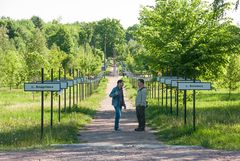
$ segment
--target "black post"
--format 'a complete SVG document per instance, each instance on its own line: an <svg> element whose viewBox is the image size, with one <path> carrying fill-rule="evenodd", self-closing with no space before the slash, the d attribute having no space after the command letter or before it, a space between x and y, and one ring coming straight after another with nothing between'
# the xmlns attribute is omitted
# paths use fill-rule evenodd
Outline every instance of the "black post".
<svg viewBox="0 0 240 161"><path fill-rule="evenodd" d="M154 98L154 82L151 83L152 89L152 98Z"/></svg>
<svg viewBox="0 0 240 161"><path fill-rule="evenodd" d="M61 95L59 93L59 101L58 106L59 104L58 109L58 122L60 122L60 117L61 103ZM59 81L61 81L61 69L59 69Z"/></svg>
<svg viewBox="0 0 240 161"><path fill-rule="evenodd" d="M164 97L163 99L164 93L164 87L163 83L161 83L162 87L162 100L161 104L162 102L162 108L163 106ZM162 71L162 78L163 76L163 69Z"/></svg>
<svg viewBox="0 0 240 161"><path fill-rule="evenodd" d="M73 107L75 104L75 84L73 84ZM72 69L73 73L73 82L75 82L75 74L74 69Z"/></svg>
<svg viewBox="0 0 240 161"><path fill-rule="evenodd" d="M166 107L167 109L168 101L168 88L167 84L165 84L166 88ZM168 76L168 67L167 69L167 72L166 72Z"/></svg>
<svg viewBox="0 0 240 161"><path fill-rule="evenodd" d="M64 111L66 114L66 89L64 89ZM64 79L66 82L66 70L64 68Z"/></svg>
<svg viewBox="0 0 240 161"><path fill-rule="evenodd" d="M184 90L184 102L183 100L184 106L184 122L185 126L187 121L186 118L187 120L187 108L186 110L187 106L186 98L187 92L188 91ZM185 74L185 81L186 79L186 72Z"/></svg>
<svg viewBox="0 0 240 161"><path fill-rule="evenodd" d="M71 109L71 86L69 89L69 109ZM69 74L71 78L71 68Z"/></svg>
<svg viewBox="0 0 240 161"><path fill-rule="evenodd" d="M196 129L196 125L195 127L196 121L196 109L195 105L196 101L196 93L194 89L193 91L193 128L194 132ZM194 77L193 81L195 84L196 79L195 74L194 72Z"/></svg>
<svg viewBox="0 0 240 161"><path fill-rule="evenodd" d="M78 73L79 73L77 68L77 79L76 92L76 103L78 106L78 81L79 77Z"/></svg>
<svg viewBox="0 0 240 161"><path fill-rule="evenodd" d="M178 98L179 94L179 91L177 86L176 93L176 109L177 107L176 111L177 110L176 114L178 117L179 111L179 96ZM177 81L178 79L178 74L179 74L177 69Z"/></svg>
<svg viewBox="0 0 240 161"><path fill-rule="evenodd" d="M50 126L52 129L53 123L53 91L51 91L51 106L50 119ZM53 82L53 69L51 69L51 82Z"/></svg>
<svg viewBox="0 0 240 161"><path fill-rule="evenodd" d="M43 132L44 128L43 130L44 124L44 91L41 91L41 139L43 139L43 133L44 131ZM44 69L43 67L41 72L42 74L42 78L41 82L44 83Z"/></svg>
<svg viewBox="0 0 240 161"><path fill-rule="evenodd" d="M157 95L158 101L158 106L160 112L160 100L159 95L160 85L159 80L157 81L158 85L158 97Z"/></svg>
<svg viewBox="0 0 240 161"><path fill-rule="evenodd" d="M82 100L84 100L84 89L85 91L84 86L84 81L85 81L83 77L82 88Z"/></svg>
<svg viewBox="0 0 240 161"><path fill-rule="evenodd" d="M79 101L83 100L82 99L82 93L81 88L82 84L82 80L81 75L79 70L79 76L81 81L79 85Z"/></svg>
<svg viewBox="0 0 240 161"><path fill-rule="evenodd" d="M170 84L170 113L172 114L173 113L172 106L172 86ZM172 67L170 70L170 75L172 79Z"/></svg>

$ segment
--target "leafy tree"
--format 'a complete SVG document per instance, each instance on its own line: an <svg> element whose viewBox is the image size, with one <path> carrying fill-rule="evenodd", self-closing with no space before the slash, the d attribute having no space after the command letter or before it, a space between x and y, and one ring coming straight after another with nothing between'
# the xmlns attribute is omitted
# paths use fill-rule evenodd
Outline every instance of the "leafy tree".
<svg viewBox="0 0 240 161"><path fill-rule="evenodd" d="M31 19L31 20L35 26L37 28L41 30L42 30L44 26L44 22L40 17L36 16L32 16Z"/></svg>
<svg viewBox="0 0 240 161"><path fill-rule="evenodd" d="M51 36L50 34L47 40L49 49L53 44L56 44L60 49L66 53L68 53L68 54L72 52L72 49L74 45L73 42L72 38L69 31L65 28L65 27L61 26L58 28L57 26L57 30L56 32L51 34Z"/></svg>
<svg viewBox="0 0 240 161"><path fill-rule="evenodd" d="M97 35L95 38L97 42L96 46L102 50L103 51L105 51L105 44L106 46L106 53L105 53L107 57L112 57L115 49L114 49L117 44L121 44L124 43L124 36L125 32L122 26L119 21L120 20L113 19L109 19L108 18L98 21L95 27L95 31L94 34Z"/></svg>
<svg viewBox="0 0 240 161"><path fill-rule="evenodd" d="M177 68L182 74L186 72L189 77L193 76L193 70L198 77L203 76L206 78L216 78L221 74L222 70L221 69L227 64L227 53L237 51L239 42L239 39L234 39L234 37L237 33L230 29L230 21L221 18L221 16L216 16L216 13L221 14L221 12L213 12L211 6L199 0L191 0L193 1L183 0L182 1L174 0L170 1L156 0L156 6L152 8L145 7L140 14L140 26L138 31L138 39L148 51L148 60L146 65L151 69L155 69L151 72L158 73L161 69L165 69L168 67ZM217 8L222 10L227 9L222 6L224 8Z"/></svg>
<svg viewBox="0 0 240 161"><path fill-rule="evenodd" d="M139 26L140 25L136 24L135 25L128 27L126 31L126 37L125 37L127 42L131 40L136 40L135 35L136 31L138 30Z"/></svg>
<svg viewBox="0 0 240 161"><path fill-rule="evenodd" d="M223 82L222 82L225 88L227 88L229 92L229 100L231 96L231 92L237 89L238 89L239 85L238 83L240 82L240 56L236 54L234 54L229 57L229 63L228 63L223 76Z"/></svg>
<svg viewBox="0 0 240 161"><path fill-rule="evenodd" d="M1 77L3 84L4 85L9 86L11 91L13 86L22 81L23 78L19 76L24 76L21 74L24 70L24 63L23 58L19 56L18 52L14 51L9 51L5 53L0 55L1 63L0 61L1 71Z"/></svg>

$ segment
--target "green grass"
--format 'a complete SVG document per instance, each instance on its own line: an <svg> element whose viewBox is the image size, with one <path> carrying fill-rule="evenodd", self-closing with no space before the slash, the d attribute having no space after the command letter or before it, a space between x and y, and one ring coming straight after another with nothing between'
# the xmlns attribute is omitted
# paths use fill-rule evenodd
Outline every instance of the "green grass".
<svg viewBox="0 0 240 161"><path fill-rule="evenodd" d="M86 124L90 122L100 104L101 100L104 98L107 81L105 78L100 84L98 88L94 93L94 94L70 109L67 107L67 111L61 110L61 123L58 122L58 110L57 112L58 104L58 97L55 97L54 104L53 125L52 129L50 126L50 102L49 95L46 97L44 113L44 139L40 140L40 132L41 110L40 93L35 93L34 102L32 94L33 93L25 92L21 89L10 91L7 89L0 89L0 151L13 150L19 150L37 148L49 148L51 144L64 144L79 143L80 141L78 138L79 130L83 128ZM61 104L63 109L63 95ZM68 99L67 101L67 105L68 107Z"/></svg>
<svg viewBox="0 0 240 161"><path fill-rule="evenodd" d="M234 150L240 150L240 95L238 92L234 92L231 97L231 99L228 98L228 90L220 90L216 91L212 90L213 91L201 91L197 93L196 98L196 131L193 130L192 121L192 101L187 101L187 123L188 124L184 125L184 112L183 108L182 99L180 99L180 103L179 116L176 116L176 105L174 100L173 103L173 114L170 114L170 100L168 100L168 107L165 107L165 97L164 100L164 107L161 107L161 98L160 101L160 107L158 107L158 99L149 99L149 108L146 109L146 113L147 123L158 132L156 134L159 139L167 144L178 145L195 145L213 149ZM135 95L137 90L131 88L131 86L125 79L127 90L133 99ZM189 91L188 93L190 94L193 92Z"/></svg>

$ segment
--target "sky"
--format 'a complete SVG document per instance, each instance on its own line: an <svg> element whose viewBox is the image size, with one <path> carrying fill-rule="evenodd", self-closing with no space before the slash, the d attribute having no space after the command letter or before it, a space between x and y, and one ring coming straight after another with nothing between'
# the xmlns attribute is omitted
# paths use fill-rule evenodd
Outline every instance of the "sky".
<svg viewBox="0 0 240 161"><path fill-rule="evenodd" d="M138 23L139 11L142 6L151 5L155 5L155 0L0 0L0 17L3 16L9 17L15 19L30 19L33 15L41 17L45 22L53 21L51 20L56 19L61 18L61 23L65 23L69 22L70 23L78 21L83 22L81 21L88 22L97 21L106 18L114 18L120 20L121 24L126 28L135 24Z"/></svg>
<svg viewBox="0 0 240 161"><path fill-rule="evenodd" d="M87 22L98 21L104 18L114 18L119 20L125 29L128 27L138 23L139 12L142 6L151 5L153 6L155 4L155 0L0 0L0 17L2 16L9 17L13 19L30 19L33 15L41 17L45 22L53 21L51 20L60 18L60 23L72 23L77 21L82 22L82 21ZM240 12L232 12L228 14L237 22L240 22L239 18L240 16Z"/></svg>

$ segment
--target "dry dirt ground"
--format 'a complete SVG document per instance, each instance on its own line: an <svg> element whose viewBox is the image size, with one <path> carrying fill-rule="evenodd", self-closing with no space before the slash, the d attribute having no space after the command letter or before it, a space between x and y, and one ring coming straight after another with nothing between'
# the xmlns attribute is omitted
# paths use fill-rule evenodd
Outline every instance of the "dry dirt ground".
<svg viewBox="0 0 240 161"><path fill-rule="evenodd" d="M108 77L108 85L105 99L101 102L101 106L94 119L85 129L79 132L79 138L83 143L79 144L61 145L52 145L55 149L47 150L36 150L20 152L8 152L0 153L0 160L82 160L86 161L99 160L105 161L112 160L130 160L128 161L137 160L147 161L154 160L177 160L175 161L184 160L230 160L228 161L236 160L240 160L240 152L229 152L205 149L201 147L191 146L172 146L166 145L160 142L155 138L154 133L151 129L147 128L145 132L135 132L134 130L137 126L135 111L134 107L128 99L126 99L127 109L122 111L122 117L120 123L120 127L122 131L115 132L113 129L114 123L114 111L111 105L111 99L108 95L113 87L117 85L116 84L118 77Z"/></svg>

